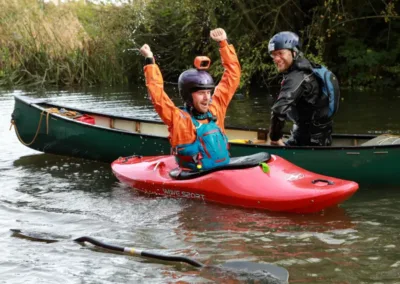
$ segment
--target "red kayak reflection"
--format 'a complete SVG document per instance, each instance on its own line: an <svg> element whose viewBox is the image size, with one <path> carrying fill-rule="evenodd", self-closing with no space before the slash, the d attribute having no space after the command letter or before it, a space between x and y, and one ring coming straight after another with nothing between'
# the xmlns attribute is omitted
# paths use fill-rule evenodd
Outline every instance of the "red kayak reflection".
<svg viewBox="0 0 400 284"><path fill-rule="evenodd" d="M210 265L232 260L247 260L247 261L272 263L283 266L290 271L292 280L301 283L310 283L309 277L305 277L303 267L316 265L308 261L339 260L343 259L343 251L337 248L345 246L346 241L356 230L357 224L352 222L351 217L347 214L346 209L339 207L333 207L318 213L306 215L278 213L244 209L213 204L192 202L179 213L180 226L177 230L179 234L184 236L185 241L194 245L199 253L204 257L203 262ZM351 254L357 257L356 253Z"/></svg>
<svg viewBox="0 0 400 284"><path fill-rule="evenodd" d="M184 210L180 214L180 220L185 230L204 231L223 231L227 230L241 232L247 231L276 232L324 232L332 230L336 230L353 228L356 225L351 222L351 218L347 215L345 209L337 206L330 208L318 213L301 215L297 214L268 212L256 210L250 210L214 204L197 203L193 202Z"/></svg>

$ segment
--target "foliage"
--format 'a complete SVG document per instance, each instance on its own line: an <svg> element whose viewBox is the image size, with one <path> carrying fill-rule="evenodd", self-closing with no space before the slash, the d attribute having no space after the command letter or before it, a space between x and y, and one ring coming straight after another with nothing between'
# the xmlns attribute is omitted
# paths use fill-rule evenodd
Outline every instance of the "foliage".
<svg viewBox="0 0 400 284"><path fill-rule="evenodd" d="M298 33L303 40L303 50L307 58L318 63L328 65L338 76L343 86L356 87L364 87L399 86L398 77L399 56L398 45L394 44L399 40L398 1L381 1L369 0L367 4L363 1L345 1L331 0L311 2L307 1L256 0L252 1L235 0L215 1L192 1L152 0L147 10L146 27L152 37L149 42L160 57L158 61L167 77L174 81L180 72L190 66L195 55L202 53L212 56L214 63L211 72L218 77L222 72L216 47L208 38L208 31L216 26L224 27L228 34L230 42L235 45L242 65L242 86L257 85L269 85L275 82L276 72L268 53L268 42L272 35L283 30L290 30Z"/></svg>
<svg viewBox="0 0 400 284"><path fill-rule="evenodd" d="M222 73L217 44L209 39L209 31L216 27L223 27L227 32L229 40L236 48L242 67L241 87L255 86L268 86L277 82L277 73L268 52L268 41L276 32L290 30L299 34L303 42L302 50L310 60L327 65L340 79L342 86L379 88L385 86L400 87L399 74L400 43L399 0L356 0L352 1L330 0L305 1L295 0L223 0L219 1L207 0L200 1L188 0L137 0L123 6L86 4L82 2L68 2L57 7L51 4L41 5L42 1L30 0L9 1L0 0L0 84L63 85L88 85L99 84L114 85L143 80L142 64L143 60L137 53L142 44L149 43L167 81L175 82L180 72L191 67L195 56L208 55L213 63L210 72L218 79Z"/></svg>

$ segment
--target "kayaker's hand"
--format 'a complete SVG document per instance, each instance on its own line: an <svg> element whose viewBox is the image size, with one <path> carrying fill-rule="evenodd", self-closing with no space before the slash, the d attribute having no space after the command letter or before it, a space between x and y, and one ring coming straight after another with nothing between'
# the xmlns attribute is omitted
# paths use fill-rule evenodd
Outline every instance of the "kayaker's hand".
<svg viewBox="0 0 400 284"><path fill-rule="evenodd" d="M285 146L285 145L282 139L277 140L279 141L270 141L270 144L274 146Z"/></svg>
<svg viewBox="0 0 400 284"><path fill-rule="evenodd" d="M153 56L153 54L148 44L144 44L140 49L140 53L145 57L148 58L152 58Z"/></svg>
<svg viewBox="0 0 400 284"><path fill-rule="evenodd" d="M218 42L222 41L227 39L227 36L225 30L221 28L216 28L218 29L211 30L210 33L210 37L214 40Z"/></svg>

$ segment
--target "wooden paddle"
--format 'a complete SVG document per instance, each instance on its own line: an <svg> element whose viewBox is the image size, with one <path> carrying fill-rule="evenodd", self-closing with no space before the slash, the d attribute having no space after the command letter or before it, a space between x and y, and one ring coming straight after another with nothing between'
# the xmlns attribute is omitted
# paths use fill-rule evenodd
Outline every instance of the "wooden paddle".
<svg viewBox="0 0 400 284"><path fill-rule="evenodd" d="M221 271L221 269L227 272L231 272L242 275L246 274L248 279L253 273L258 279L262 278L269 281L266 283L288 283L289 273L285 268L273 264L265 263L259 263L244 261L230 261L218 266L209 266L191 258L183 256L165 255L137 249L133 248L117 246L118 245L108 244L91 237L85 236L72 240L82 244L87 242L99 247L109 250L119 252L126 254L160 260L174 262L182 262L200 268L206 268ZM23 238L32 241L37 241L41 242L52 243L60 241L53 238L50 238L43 233L27 233L17 229L10 229L13 233L13 237ZM59 238L66 239L65 237L57 236Z"/></svg>

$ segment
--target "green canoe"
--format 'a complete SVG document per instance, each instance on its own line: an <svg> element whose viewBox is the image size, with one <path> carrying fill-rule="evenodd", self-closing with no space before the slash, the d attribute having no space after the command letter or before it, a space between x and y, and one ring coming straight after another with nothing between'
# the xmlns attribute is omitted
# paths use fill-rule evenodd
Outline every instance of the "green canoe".
<svg viewBox="0 0 400 284"><path fill-rule="evenodd" d="M167 128L162 122L125 117L72 108L51 103L43 99L36 99L16 95L12 121L17 135L21 143L31 148L42 152L95 160L106 162L111 162L121 156L138 155L150 155L169 154L170 148L167 138L168 134ZM400 137L392 135L358 135L336 134L333 138L333 147L280 147L267 145L265 139L267 135L267 129L251 129L232 127L227 127L226 131L231 144L231 156L249 155L257 152L264 151L281 156L299 166L318 173L356 181L363 184L400 185ZM95 124L86 123L78 120L84 118L83 114L95 119Z"/></svg>

